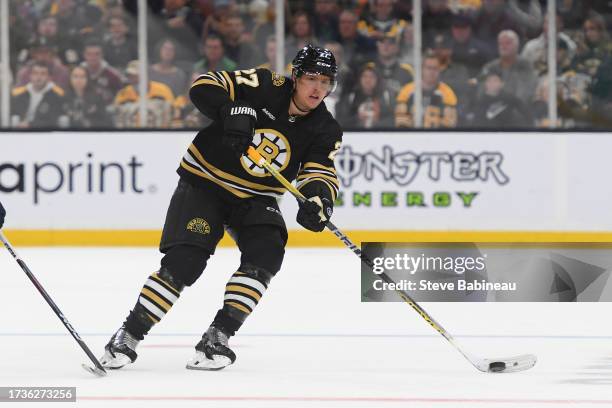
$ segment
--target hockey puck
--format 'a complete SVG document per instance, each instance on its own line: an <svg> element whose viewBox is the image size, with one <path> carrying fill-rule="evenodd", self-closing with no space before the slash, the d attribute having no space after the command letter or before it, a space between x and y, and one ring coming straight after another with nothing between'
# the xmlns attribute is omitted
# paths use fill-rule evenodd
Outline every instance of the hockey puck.
<svg viewBox="0 0 612 408"><path fill-rule="evenodd" d="M489 364L489 371L492 372L501 372L505 370L506 368L506 364L503 362L499 361L497 362L493 362Z"/></svg>

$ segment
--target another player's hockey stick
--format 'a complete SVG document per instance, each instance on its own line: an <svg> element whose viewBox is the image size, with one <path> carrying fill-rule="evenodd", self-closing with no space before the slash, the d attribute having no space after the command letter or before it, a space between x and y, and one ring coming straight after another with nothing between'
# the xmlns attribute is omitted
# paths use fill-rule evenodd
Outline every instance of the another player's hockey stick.
<svg viewBox="0 0 612 408"><path fill-rule="evenodd" d="M82 367L93 374L101 377L107 374L105 370L73 327L43 287L38 281L25 263L16 252L0 230L0 240L4 245L46 301L72 336L77 342L93 363L95 367L91 367L82 363Z"/></svg>
<svg viewBox="0 0 612 408"><path fill-rule="evenodd" d="M505 358L481 358L469 353L438 323L415 301L404 291L396 289L396 293L463 355L474 367L483 372L498 373L516 372L526 370L532 367L536 364L537 359L535 355L528 354ZM253 147L249 147L247 154L250 159L259 166L264 168L282 184L299 202L303 202L308 199L278 171L268 163L266 159L257 152ZM373 262L343 233L330 221L326 221L326 227L332 232L354 253L368 266L373 269ZM396 283L387 275L381 272L378 276L387 283Z"/></svg>

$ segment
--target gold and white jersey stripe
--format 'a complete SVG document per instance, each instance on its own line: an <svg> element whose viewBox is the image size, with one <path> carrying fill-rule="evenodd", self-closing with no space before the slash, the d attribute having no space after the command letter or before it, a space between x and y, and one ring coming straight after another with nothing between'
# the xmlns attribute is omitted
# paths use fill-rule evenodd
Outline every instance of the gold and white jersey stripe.
<svg viewBox="0 0 612 408"><path fill-rule="evenodd" d="M281 197L286 190L285 188L268 186L252 182L226 172L217 168L206 160L193 143L181 160L181 167L193 174L213 182L237 196L241 198L247 198L259 195L262 196Z"/></svg>

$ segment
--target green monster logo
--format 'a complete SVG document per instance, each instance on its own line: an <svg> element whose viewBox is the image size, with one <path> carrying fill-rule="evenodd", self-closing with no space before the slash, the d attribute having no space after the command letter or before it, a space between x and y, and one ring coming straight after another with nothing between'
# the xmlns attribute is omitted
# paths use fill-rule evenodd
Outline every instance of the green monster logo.
<svg viewBox="0 0 612 408"><path fill-rule="evenodd" d="M431 206L441 208L450 207L453 202L457 200L466 208L471 207L474 200L479 193L477 192L434 192L431 196L427 196L422 192L407 192L403 194L393 191L380 192L378 198L371 192L353 192L350 198L353 207L371 207L374 199L379 200L381 208L394 208L404 204L407 207L426 207ZM346 200L343 192L340 192L334 205L340 207L344 205Z"/></svg>

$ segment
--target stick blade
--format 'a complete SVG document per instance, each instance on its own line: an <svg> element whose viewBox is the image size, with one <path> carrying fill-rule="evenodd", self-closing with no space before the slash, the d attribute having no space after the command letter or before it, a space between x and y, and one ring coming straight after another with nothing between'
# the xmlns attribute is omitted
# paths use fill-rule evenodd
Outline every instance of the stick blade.
<svg viewBox="0 0 612 408"><path fill-rule="evenodd" d="M87 371L99 377L103 377L107 375L107 372L104 370L97 367L92 367L85 364L80 365Z"/></svg>
<svg viewBox="0 0 612 408"><path fill-rule="evenodd" d="M492 373L507 373L523 371L530 369L537 363L537 356L530 354L525 354L513 357L494 359L481 359L474 364L477 369L483 372Z"/></svg>

